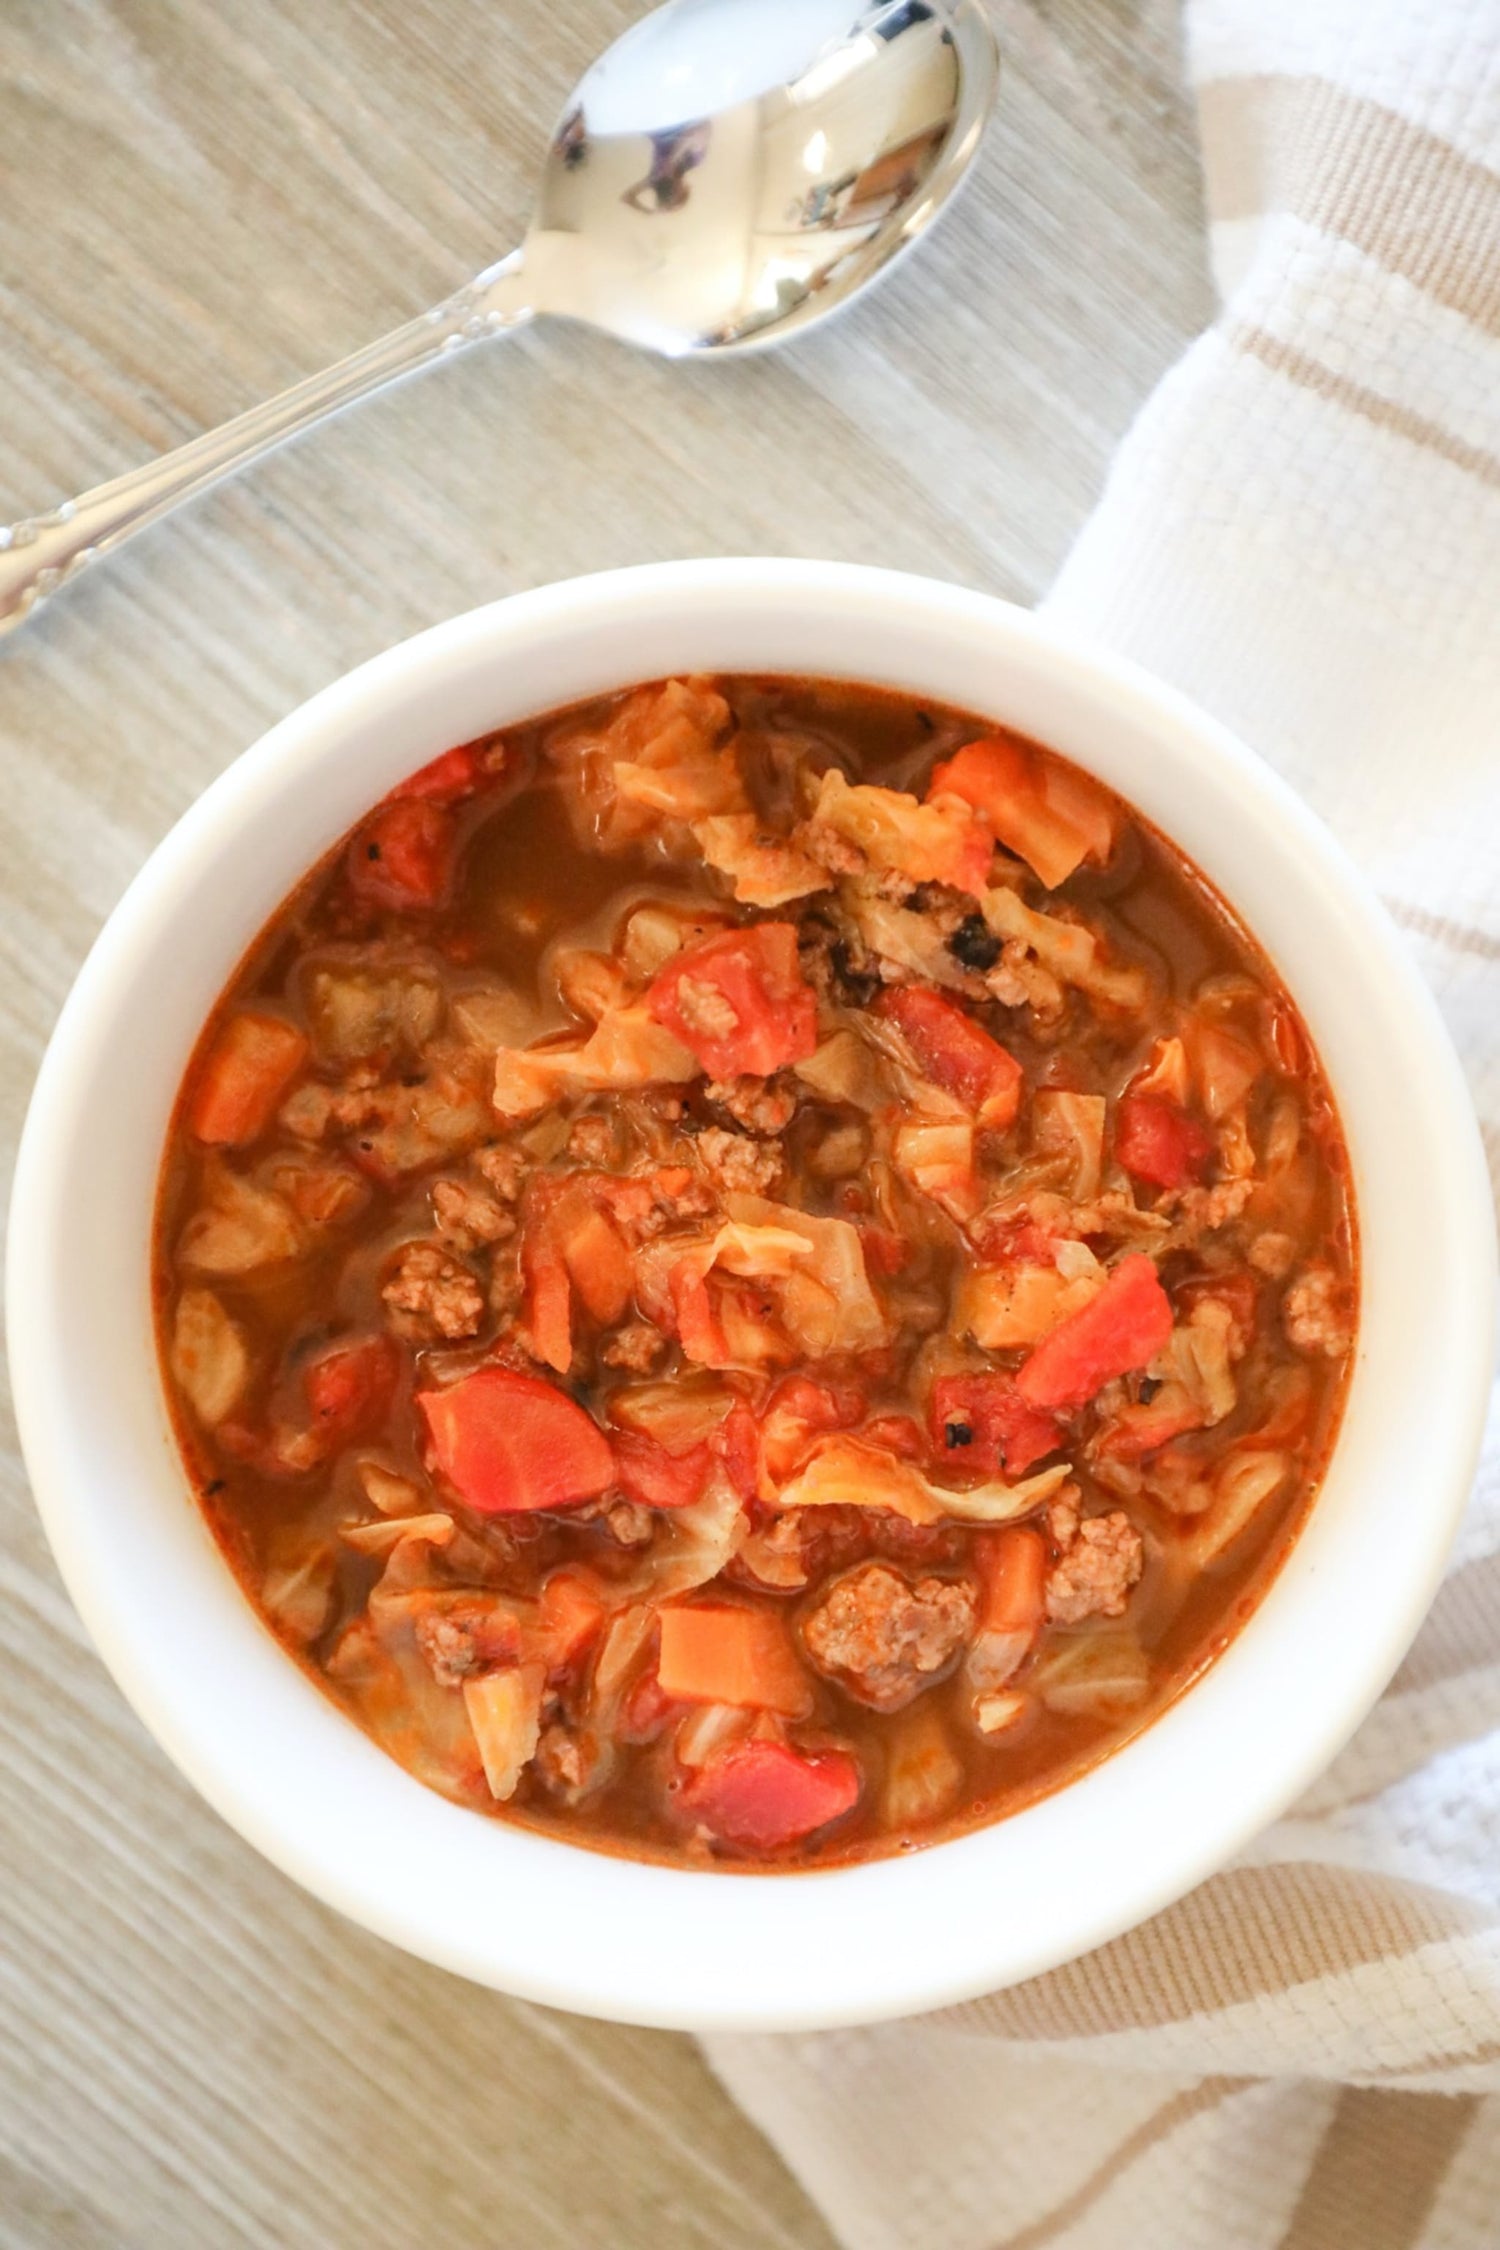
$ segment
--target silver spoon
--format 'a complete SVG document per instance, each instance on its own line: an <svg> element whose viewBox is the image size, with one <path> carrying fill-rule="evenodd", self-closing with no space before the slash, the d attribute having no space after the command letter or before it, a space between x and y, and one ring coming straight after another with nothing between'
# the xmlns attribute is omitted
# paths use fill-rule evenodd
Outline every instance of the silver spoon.
<svg viewBox="0 0 1500 2250"><path fill-rule="evenodd" d="M927 227L965 174L996 96L997 44L976 0L673 0L626 32L585 75L551 141L526 242L431 312L248 413L39 517L0 528L0 634L17 625L82 568L176 506L361 397L442 357L544 314L567 316L666 355L755 350L776 343L846 303Z"/></svg>

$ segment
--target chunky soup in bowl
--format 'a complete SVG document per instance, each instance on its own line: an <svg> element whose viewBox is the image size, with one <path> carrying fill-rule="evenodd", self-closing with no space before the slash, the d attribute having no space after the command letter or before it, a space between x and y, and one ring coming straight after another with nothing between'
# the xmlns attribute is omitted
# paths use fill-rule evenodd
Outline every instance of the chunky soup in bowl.
<svg viewBox="0 0 1500 2250"><path fill-rule="evenodd" d="M282 905L233 979L195 1052L173 1120L156 1218L155 1280L162 1359L183 1454L217 1537L267 1624L350 1715L419 1779L470 1807L621 1853L723 1869L811 1867L906 1850L1008 1814L1092 1766L1180 1695L1248 1619L1308 1512L1337 1426L1355 1339L1356 1231L1341 1126L1312 1042L1279 978L1203 876L1130 806L1044 747L928 700L803 677L667 678L454 748L394 789Z"/></svg>

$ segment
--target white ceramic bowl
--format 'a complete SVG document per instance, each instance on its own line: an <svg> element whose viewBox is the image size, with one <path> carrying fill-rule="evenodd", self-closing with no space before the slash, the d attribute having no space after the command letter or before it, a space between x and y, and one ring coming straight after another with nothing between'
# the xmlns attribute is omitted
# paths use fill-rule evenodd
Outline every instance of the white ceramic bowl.
<svg viewBox="0 0 1500 2250"><path fill-rule="evenodd" d="M1489 1197L1467 1092L1434 1008L1383 913L1331 838L1260 760L1173 693L1031 614L950 586L850 566L727 560L644 567L525 593L436 628L368 663L281 723L216 781L154 854L108 922L69 999L40 1074L17 1171L9 1272L9 1339L26 1456L51 1541L77 1607L123 1690L168 1752L219 1812L285 1871L359 1922L448 1969L542 2002L645 2023L702 2028L820 2027L922 2010L1007 1984L1081 1953L1172 1901L1277 1814L1339 1748L1389 1678L1428 1606L1473 1471L1490 1362L1494 1256ZM874 682L970 708L1052 744L1123 792L1206 869L1270 953L1304 1012L1335 1089L1349 1140L1362 1236L1363 1304L1357 1366L1336 1454L1309 1524L1261 1608L1214 1669L1150 1729L1088 1776L1004 1823L905 1858L794 1877L684 1872L595 1854L468 1813L427 1792L371 1744L283 1654L240 1593L187 1488L165 1412L149 1316L148 1256L154 1189L171 1103L199 1027L246 946L295 881L390 784L447 747L570 701L684 669L810 672Z"/></svg>

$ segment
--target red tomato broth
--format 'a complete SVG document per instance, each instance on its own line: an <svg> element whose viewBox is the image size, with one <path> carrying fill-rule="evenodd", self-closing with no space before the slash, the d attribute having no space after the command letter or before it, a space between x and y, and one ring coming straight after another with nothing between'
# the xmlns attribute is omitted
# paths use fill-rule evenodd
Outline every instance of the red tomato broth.
<svg viewBox="0 0 1500 2250"><path fill-rule="evenodd" d="M739 907L678 822L659 818L627 834L590 775L591 750L557 757L558 744L636 735L641 692L554 714L443 761L441 805L453 828L453 877L447 894L394 906L350 876L366 821L312 872L259 939L228 987L193 1056L166 1151L156 1225L155 1283L165 1377L181 1445L200 1499L229 1560L266 1622L316 1681L420 1778L470 1806L598 1848L714 1867L829 1865L911 1848L1004 1816L1081 1774L1164 1709L1216 1657L1260 1601L1304 1520L1335 1433L1351 1355L1298 1352L1277 1315L1282 1294L1310 1266L1327 1268L1341 1305L1355 1295L1355 1227L1339 1129L1301 1025L1276 976L1216 893L1156 830L1110 798L1116 848L1047 892L1001 849L1016 894L1087 918L1111 962L1145 972L1147 998L1136 1013L1067 993L1061 1030L1024 1005L943 989L1024 1073L1020 1121L979 1140L983 1202L964 1238L940 1191L934 1199L895 1177L886 1126L806 1087L779 1132L746 1132L698 1076L682 1085L566 1096L517 1123L485 1104L485 1070L449 1053L456 1009L508 993L526 1032L501 1043L543 1057L589 1031L557 981L608 951L633 907L800 926L820 913L822 894ZM978 1374L1011 1382L1029 1351L956 1341L956 1291L965 1271L1049 1254L1047 1227L995 1208L1037 1172L1030 1105L1039 1091L1119 1097L1153 1064L1154 1046L1188 1010L1237 1026L1268 1024L1242 1130L1252 1146L1275 1137L1277 1102L1301 1107L1299 1141L1257 1232L1294 1237L1296 1263L1247 1289L1240 1222L1158 1256L1180 1319L1224 1281L1221 1330L1252 1302L1255 1327L1231 1409L1211 1428L1173 1428L1173 1381L1128 1374L1096 1475L1067 1444L1085 1519L1123 1515L1143 1535L1143 1568L1122 1615L1050 1623L995 1694L1025 1699L1020 1717L992 1737L980 1733L968 1650L981 1638L985 1555L995 1533L958 1519L920 1525L866 1505L797 1510L803 1585L771 1586L752 1566L768 1535L791 1519L767 1507L748 1435L786 1384L809 1374L840 1402L777 1421L774 1480L784 1486L819 1444L867 1427L892 1458L959 1494L998 1472L987 1423L973 1465L946 1438L940 1403ZM559 1173L639 1180L713 1133L782 1151L777 1207L854 1220L888 1339L867 1349L757 1360L771 1284L714 1270L674 1291L649 1282L650 1236L635 1244L637 1296L613 1334L654 1320L665 1347L648 1373L600 1360L608 1337L587 1307L613 1302L574 1273L567 1315L578 1354L562 1375L524 1349L532 1283L523 1251L535 1182ZM597 1680L658 1556L669 1573L712 1471L751 1526L743 1551L670 1601L772 1609L807 1675L808 1713L706 1712L656 1685L653 1626L626 1663L620 1690L599 1698ZM738 754L762 837L796 830L798 775L837 763L853 783L918 790L936 763L997 730L981 721L880 691L760 678L718 682L737 723ZM555 1512L479 1512L435 1471L419 1396L492 1365L550 1384L625 1441L616 1489ZM809 1661L802 1627L832 1587L865 1568L889 1567L906 1586L975 1590L975 1626L953 1660L889 1713ZM189 1131L197 1092L225 1025L242 1009L279 1019L311 1041L312 1058L275 1120L249 1145L205 1146ZM1189 1497L1254 1429L1281 1416L1287 1477L1222 1554L1200 1571L1184 1567L1199 1518L1124 1486L1172 1469ZM497 1804L473 1742L462 1680L519 1664L542 1682L540 1724L565 1736ZM303 1372L334 1346L392 1333L398 1362L383 1421L317 1451ZM225 1173L291 1203L291 1254L234 1273L192 1267L183 1232L214 1213ZM471 1334L403 1333L390 1275L414 1243L467 1268L485 1306ZM231 1409L206 1424L180 1378L183 1297L211 1295L238 1336L248 1369ZM379 1023L378 1055L331 1054L315 981L410 972L418 997ZM786 1805L838 1802L827 1827L799 1840L748 1841L695 1820L694 1808L731 1802L734 1776L780 1777ZM491 1243L437 1243L435 1181L480 1188L512 1224ZM387 1556L349 1542L346 1526L380 1541L387 1508L452 1524L447 1545L406 1548L391 1586ZM697 1373L671 1333L688 1295L709 1298L711 1349L735 1357L722 1373ZM360 1079L432 1102L431 1124L359 1122ZM1069 1683L1065 1668L1089 1644L1106 1655L1129 1642L1124 1696ZM535 1153L518 1199L492 1195L472 1167L490 1149ZM677 1422L627 1433L613 1409L670 1385ZM549 1576L580 1580L584 1630L546 1631ZM572 1778L601 1699L613 1738L593 1787ZM821 1017L865 1002L866 965L829 971ZM1059 1570L1070 1550L1044 1505L1025 1516ZM1148 1211L1175 1194L1119 1169L1105 1172ZM353 1119L309 1140L314 1086ZM668 1242L722 1226L724 1199L666 1229ZM598 1146L569 1158L562 1123L596 1119ZM374 1502L361 1463L410 1489ZM973 1086L948 1072L950 1111L974 1110ZM1093 1235L1113 1269L1143 1246ZM776 1835L757 1793L756 1839Z"/></svg>

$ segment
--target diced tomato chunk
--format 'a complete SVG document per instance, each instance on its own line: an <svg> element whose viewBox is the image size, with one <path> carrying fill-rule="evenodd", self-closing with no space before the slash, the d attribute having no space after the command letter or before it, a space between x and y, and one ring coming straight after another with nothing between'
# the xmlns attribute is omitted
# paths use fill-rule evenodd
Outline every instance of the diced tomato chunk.
<svg viewBox="0 0 1500 2250"><path fill-rule="evenodd" d="M1060 1434L1053 1417L1019 1395L1013 1375L997 1370L943 1377L934 1383L928 1406L933 1444L949 1463L994 1475L1003 1470L1017 1478L1060 1445Z"/></svg>
<svg viewBox="0 0 1500 2250"><path fill-rule="evenodd" d="M993 1265L1033 1263L1054 1264L1059 1237L1047 1228L1030 1220L1013 1217L993 1219L986 1215L974 1226L973 1237L977 1248L984 1259Z"/></svg>
<svg viewBox="0 0 1500 2250"><path fill-rule="evenodd" d="M767 1402L766 1411L767 1418L779 1410L796 1417L812 1427L827 1429L853 1426L864 1409L865 1393L863 1385L855 1380L830 1381L791 1373L777 1383Z"/></svg>
<svg viewBox="0 0 1500 2250"><path fill-rule="evenodd" d="M678 1718L690 1707L667 1695L662 1686L653 1660L651 1666L634 1682L625 1698L621 1714L621 1733L627 1741L645 1743L657 1739L674 1719Z"/></svg>
<svg viewBox="0 0 1500 2250"><path fill-rule="evenodd" d="M807 1754L773 1741L749 1741L730 1746L700 1770L682 1790L678 1801L685 1813L719 1840L743 1848L770 1851L792 1845L850 1812L858 1801L861 1787L860 1770L852 1756L838 1750Z"/></svg>
<svg viewBox="0 0 1500 2250"><path fill-rule="evenodd" d="M318 1431L327 1440L344 1440L377 1426L389 1409L400 1369L395 1346L385 1336L370 1336L333 1344L308 1363L303 1374L304 1395Z"/></svg>
<svg viewBox="0 0 1500 2250"><path fill-rule="evenodd" d="M281 1018L244 1010L230 1017L222 1026L203 1065L189 1111L189 1128L198 1140L220 1146L242 1145L256 1139L269 1123L281 1097L308 1054L308 1043L301 1031Z"/></svg>
<svg viewBox="0 0 1500 2250"><path fill-rule="evenodd" d="M799 968L796 929L789 923L766 922L729 930L685 948L672 959L647 991L650 1015L669 1028L717 1080L744 1074L765 1075L811 1055L817 1043L816 1001Z"/></svg>
<svg viewBox="0 0 1500 2250"><path fill-rule="evenodd" d="M437 907L444 903L451 888L457 849L457 826L450 811L424 797L390 799L365 822L350 844L347 864L351 890L366 904L397 911Z"/></svg>
<svg viewBox="0 0 1500 2250"><path fill-rule="evenodd" d="M911 1244L897 1231L868 1222L856 1221L867 1274L879 1278L890 1278L904 1270L911 1257Z"/></svg>
<svg viewBox="0 0 1500 2250"><path fill-rule="evenodd" d="M1006 1130L1017 1116L1024 1077L1021 1067L1007 1050L958 1006L928 987L910 986L887 989L875 1003L876 1010L895 1023L912 1048L923 1074L963 1103L985 1128Z"/></svg>
<svg viewBox="0 0 1500 2250"><path fill-rule="evenodd" d="M453 805L473 793L485 771L483 747L477 743L451 749L441 754L389 792L388 801L424 800L440 805Z"/></svg>
<svg viewBox="0 0 1500 2250"><path fill-rule="evenodd" d="M859 1420L864 1408L863 1395L856 1386L844 1385L837 1388L804 1376L790 1375L777 1384L766 1403L759 1425L760 1453L772 1485L778 1488L790 1479L801 1464L817 1435L852 1426Z"/></svg>
<svg viewBox="0 0 1500 2250"><path fill-rule="evenodd" d="M1215 1145L1207 1129L1167 1097L1150 1094L1126 1094L1116 1106L1115 1153L1122 1166L1133 1177L1163 1188L1174 1189L1199 1176Z"/></svg>
<svg viewBox="0 0 1500 2250"><path fill-rule="evenodd" d="M874 1417L861 1428L859 1435L862 1441L900 1459L917 1462L927 1462L931 1450L926 1436L912 1416L892 1413Z"/></svg>
<svg viewBox="0 0 1500 2250"><path fill-rule="evenodd" d="M562 1508L596 1496L615 1481L615 1465L609 1441L587 1413L550 1382L508 1369L486 1366L448 1387L418 1394L416 1402L426 1422L436 1466L470 1507L487 1514Z"/></svg>
<svg viewBox="0 0 1500 2250"><path fill-rule="evenodd" d="M710 1444L720 1460L730 1484L743 1502L753 1499L758 1491L759 1437L755 1417L743 1399L738 1399L719 1426Z"/></svg>
<svg viewBox="0 0 1500 2250"><path fill-rule="evenodd" d="M1144 1368L1166 1344L1173 1327L1172 1308L1152 1261L1141 1253L1122 1259L1099 1294L1047 1335L1023 1363L1016 1377L1017 1390L1033 1406L1064 1411L1083 1406L1111 1379Z"/></svg>
<svg viewBox="0 0 1500 2250"><path fill-rule="evenodd" d="M629 1499L649 1508L672 1509L689 1506L702 1497L714 1459L708 1443L699 1444L676 1456L645 1433L621 1431L613 1441L618 1482Z"/></svg>

